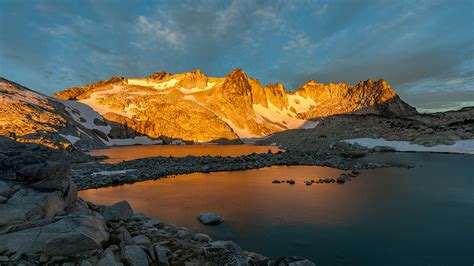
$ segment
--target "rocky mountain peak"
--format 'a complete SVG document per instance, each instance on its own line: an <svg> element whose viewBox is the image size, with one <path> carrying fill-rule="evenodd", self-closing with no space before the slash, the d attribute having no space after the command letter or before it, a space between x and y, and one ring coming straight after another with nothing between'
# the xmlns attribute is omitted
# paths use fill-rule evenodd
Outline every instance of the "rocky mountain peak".
<svg viewBox="0 0 474 266"><path fill-rule="evenodd" d="M165 78L169 76L169 75L171 75L166 72L162 71L160 72L156 72L149 76L149 78L156 80L160 80Z"/></svg>
<svg viewBox="0 0 474 266"><path fill-rule="evenodd" d="M239 80L243 81L248 79L247 75L241 68L237 68L232 71L226 76L226 79L234 80L235 81L239 81Z"/></svg>

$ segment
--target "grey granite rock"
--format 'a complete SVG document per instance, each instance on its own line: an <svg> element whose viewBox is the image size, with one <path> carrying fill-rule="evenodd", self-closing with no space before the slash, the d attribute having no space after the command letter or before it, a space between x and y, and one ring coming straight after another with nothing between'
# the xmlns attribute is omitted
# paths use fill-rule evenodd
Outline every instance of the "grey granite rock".
<svg viewBox="0 0 474 266"><path fill-rule="evenodd" d="M217 225L223 222L223 219L216 213L200 213L197 218L202 224L207 225Z"/></svg>
<svg viewBox="0 0 474 266"><path fill-rule="evenodd" d="M101 249L101 242L107 239L109 235L106 229L106 225L102 216L95 212L91 211L82 211L62 217L58 220L46 225L31 228L6 234L0 235L0 250L6 250L11 253L34 254L41 251L49 256L70 256L97 249Z"/></svg>
<svg viewBox="0 0 474 266"><path fill-rule="evenodd" d="M126 261L132 266L148 266L149 264L147 256L143 249L136 245L127 245L123 246L122 254Z"/></svg>
<svg viewBox="0 0 474 266"><path fill-rule="evenodd" d="M101 208L101 212L104 217L107 221L111 221L124 220L131 218L133 214L133 211L131 207L127 201L122 201L110 206L105 206Z"/></svg>

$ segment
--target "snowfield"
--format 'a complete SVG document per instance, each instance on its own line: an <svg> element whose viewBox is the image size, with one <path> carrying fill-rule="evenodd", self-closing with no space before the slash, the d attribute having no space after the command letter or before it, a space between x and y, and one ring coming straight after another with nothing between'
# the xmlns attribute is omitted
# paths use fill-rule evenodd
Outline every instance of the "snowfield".
<svg viewBox="0 0 474 266"><path fill-rule="evenodd" d="M174 87L178 82L178 80L176 79L172 79L168 81L158 83L144 79L128 79L128 84L132 85L136 85L146 87L153 87L153 88L158 90L165 89L172 87Z"/></svg>
<svg viewBox="0 0 474 266"><path fill-rule="evenodd" d="M343 140L343 141L352 144L358 144L365 147L369 148L373 148L376 146L386 146L394 148L397 151L424 152L432 152L453 153L470 154L474 154L474 139L456 141L454 145L438 145L430 147L426 147L418 144L413 144L407 141L392 141L386 140L382 138L377 139L367 138L360 138L356 139Z"/></svg>

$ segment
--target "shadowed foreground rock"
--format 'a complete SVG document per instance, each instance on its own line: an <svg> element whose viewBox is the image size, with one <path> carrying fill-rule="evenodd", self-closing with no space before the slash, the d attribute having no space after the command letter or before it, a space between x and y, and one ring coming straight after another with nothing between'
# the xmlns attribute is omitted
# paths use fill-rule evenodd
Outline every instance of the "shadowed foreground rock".
<svg viewBox="0 0 474 266"><path fill-rule="evenodd" d="M0 263L32 265L43 264L68 265L205 265L315 265L304 258L294 257L271 259L261 255L245 251L231 241L214 241L208 236L180 226L166 224L157 219L150 219L141 214L134 213L127 201L123 201L110 206L96 206L77 197L77 185L65 175L69 172L69 165L57 151L49 150L35 144L22 144L0 138L0 178L0 253ZM15 157L15 161L4 159L11 156ZM30 164L37 166L28 168Z"/></svg>

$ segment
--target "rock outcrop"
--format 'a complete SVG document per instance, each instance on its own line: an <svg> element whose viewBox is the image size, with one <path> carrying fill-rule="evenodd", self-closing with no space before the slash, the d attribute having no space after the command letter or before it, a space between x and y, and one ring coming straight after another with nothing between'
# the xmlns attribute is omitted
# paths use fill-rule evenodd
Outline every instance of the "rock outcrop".
<svg viewBox="0 0 474 266"><path fill-rule="evenodd" d="M56 93L55 96L68 102L77 102L87 105L117 127L106 133L108 137L127 137L146 136L157 138L169 143L176 139L192 142L201 142L238 141L242 139L261 137L285 130L297 128L310 128L316 125L315 120L332 115L345 113L362 114L371 113L389 116L410 116L417 113L415 109L401 100L387 82L367 80L352 86L344 83L334 84L320 84L310 80L294 92L289 92L279 83L262 86L258 80L249 77L240 69L235 69L225 77L221 78L208 77L199 70L187 73L171 74L160 72L145 78L114 78L81 87L77 87Z"/></svg>

